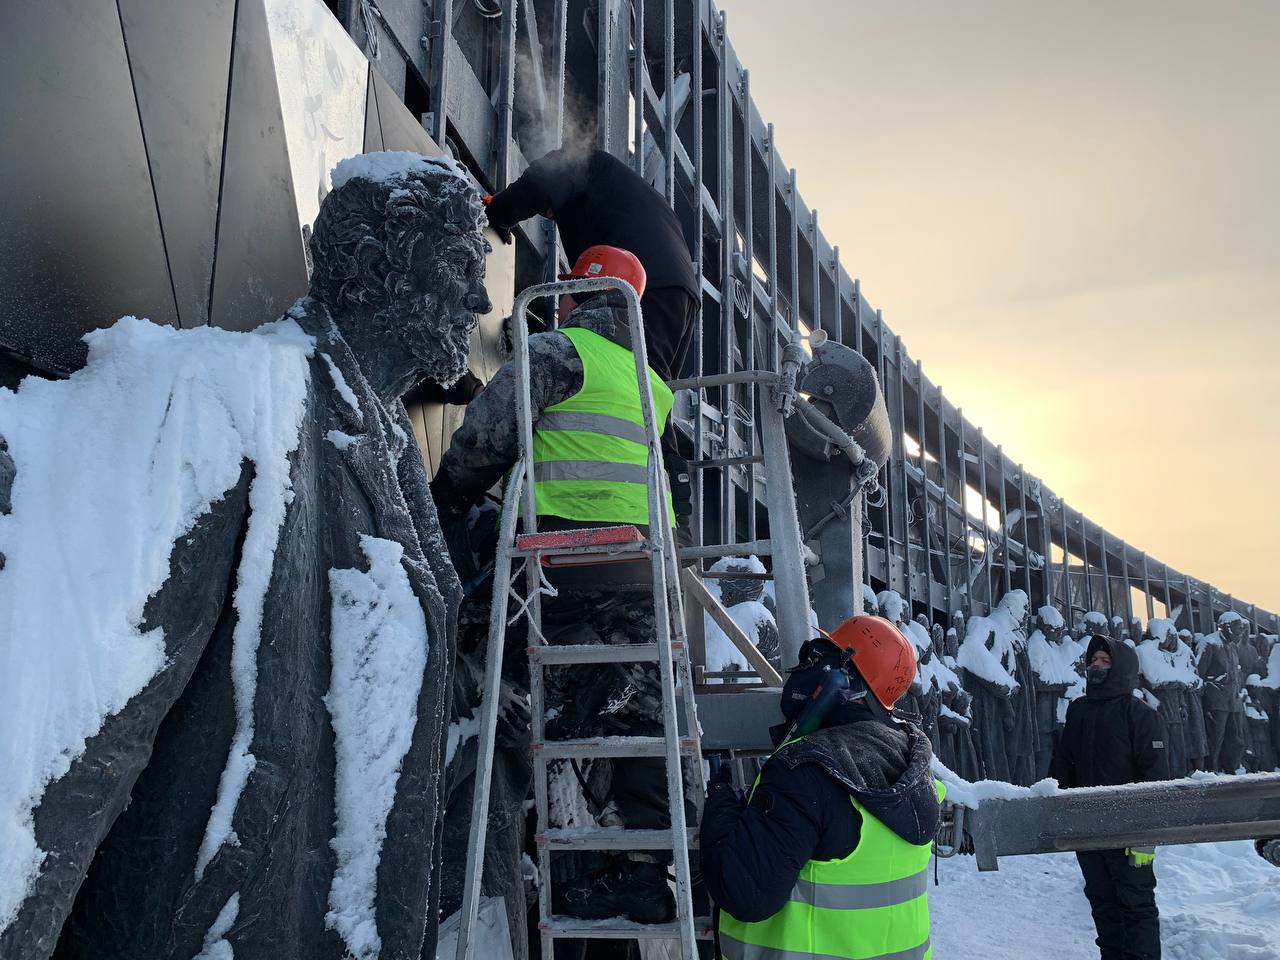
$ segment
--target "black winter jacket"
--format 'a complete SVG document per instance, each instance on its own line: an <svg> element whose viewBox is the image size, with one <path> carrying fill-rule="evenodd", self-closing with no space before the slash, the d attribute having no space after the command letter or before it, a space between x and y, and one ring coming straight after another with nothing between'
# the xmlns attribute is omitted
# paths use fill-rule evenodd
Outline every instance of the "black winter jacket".
<svg viewBox="0 0 1280 960"><path fill-rule="evenodd" d="M492 226L505 230L526 219L552 211L570 264L589 246L607 244L634 252L646 270L648 288L679 287L699 299L696 271L680 223L661 195L627 164L606 152L564 148L550 152L533 163L513 184L495 195L486 212Z"/></svg>
<svg viewBox="0 0 1280 960"><path fill-rule="evenodd" d="M1086 695L1069 704L1065 724L1053 755L1051 774L1063 788L1124 784L1169 779L1165 725L1155 710L1132 694L1138 683L1138 660L1136 652L1125 643L1095 635L1087 647L1086 664L1100 647L1111 653L1112 665L1103 683L1086 683Z"/></svg>
<svg viewBox="0 0 1280 960"><path fill-rule="evenodd" d="M741 802L731 789L718 788L707 798L700 831L701 867L708 891L716 904L742 922L765 920L783 907L806 861L842 859L852 853L860 838L861 817L850 801L851 796L894 832L912 844L931 842L938 826L939 810L931 768L932 751L928 739L916 726L901 721L890 726L873 719L824 728L776 751L765 764L749 803Z"/></svg>

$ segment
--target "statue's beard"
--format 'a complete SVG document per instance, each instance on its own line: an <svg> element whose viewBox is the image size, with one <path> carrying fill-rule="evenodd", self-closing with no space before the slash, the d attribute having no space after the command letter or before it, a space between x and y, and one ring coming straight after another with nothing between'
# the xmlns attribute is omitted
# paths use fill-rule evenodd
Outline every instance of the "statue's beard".
<svg viewBox="0 0 1280 960"><path fill-rule="evenodd" d="M444 317L440 316L441 308L432 306L435 323L409 322L400 327L399 332L401 340L417 362L422 374L444 387L452 386L467 370L472 334L477 324L477 315L460 307L447 311Z"/></svg>

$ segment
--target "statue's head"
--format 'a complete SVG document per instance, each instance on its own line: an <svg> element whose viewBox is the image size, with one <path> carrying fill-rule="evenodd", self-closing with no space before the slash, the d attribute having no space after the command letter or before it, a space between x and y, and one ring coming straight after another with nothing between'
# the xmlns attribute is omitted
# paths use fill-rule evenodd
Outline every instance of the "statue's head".
<svg viewBox="0 0 1280 960"><path fill-rule="evenodd" d="M945 654L946 648L945 631L941 624L934 623L931 629L931 642L936 655L941 656Z"/></svg>
<svg viewBox="0 0 1280 960"><path fill-rule="evenodd" d="M957 657L959 652L959 647L961 638L956 628L952 627L947 630L944 642L944 651L946 656L953 658Z"/></svg>
<svg viewBox="0 0 1280 960"><path fill-rule="evenodd" d="M1049 643L1059 644L1063 641L1065 633L1065 622L1053 607L1042 607L1037 613L1035 619L1035 626Z"/></svg>
<svg viewBox="0 0 1280 960"><path fill-rule="evenodd" d="M1247 638L1249 625L1247 621L1239 614L1229 610L1218 618L1218 630L1225 640L1232 643L1239 643Z"/></svg>
<svg viewBox="0 0 1280 960"><path fill-rule="evenodd" d="M333 174L334 187L322 203L309 244L314 264L309 294L328 308L340 330L356 349L363 365L411 357L420 373L446 386L463 375L476 316L492 309L484 284L486 254L491 250L482 233L486 221L480 195L456 163L447 157L426 157L409 153L370 153L339 163Z"/></svg>

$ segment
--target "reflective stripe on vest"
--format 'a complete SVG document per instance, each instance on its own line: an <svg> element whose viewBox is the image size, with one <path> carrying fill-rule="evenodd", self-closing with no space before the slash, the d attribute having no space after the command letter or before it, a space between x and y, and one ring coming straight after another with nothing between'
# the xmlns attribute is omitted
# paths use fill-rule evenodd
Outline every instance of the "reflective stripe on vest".
<svg viewBox="0 0 1280 960"><path fill-rule="evenodd" d="M649 524L647 487L649 448L644 424L633 353L591 330L569 326L560 330L572 343L583 365L583 385L572 397L543 409L534 427L533 446L535 503L538 514L590 522ZM658 430L662 431L671 410L673 394L651 369L649 375ZM667 498L668 521L674 525L674 514Z"/></svg>
<svg viewBox="0 0 1280 960"><path fill-rule="evenodd" d="M802 869L785 905L775 914L759 922L743 922L721 909L719 928L722 960L929 960L931 956L927 888L927 872L932 844L911 844L899 837L851 797L851 802L861 819L859 843L847 857L830 861L809 861ZM945 792L941 782L934 781L939 803Z"/></svg>

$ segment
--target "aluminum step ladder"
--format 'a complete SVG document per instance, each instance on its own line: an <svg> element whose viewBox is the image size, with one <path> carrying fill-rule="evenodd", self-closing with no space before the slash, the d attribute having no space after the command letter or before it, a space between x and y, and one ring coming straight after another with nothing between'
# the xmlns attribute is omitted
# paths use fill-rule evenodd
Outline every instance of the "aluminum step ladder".
<svg viewBox="0 0 1280 960"><path fill-rule="evenodd" d="M639 298L633 288L610 277L540 284L524 290L514 304L511 336L516 367L520 458L506 484L495 565L476 774L456 960L475 960L473 945L479 903L506 626L524 616L528 620L533 774L537 828L539 919L543 958L551 960L556 939L678 939L682 960L697 960L696 937L708 933L709 921L694 918L689 850L691 833L685 814L685 767L691 769L693 797L706 795L691 667L685 636L679 562L667 511L667 485L650 382ZM647 445L648 537L632 526L538 533L536 523L532 456L533 436L526 314L533 299L596 292L615 289L626 297ZM655 636L652 643L608 645L548 645L542 633L541 603L544 566L607 562L647 557L652 569ZM663 704L662 737L614 736L554 741L545 739L545 669L553 665L657 662ZM579 920L552 913L551 851L623 851L671 849L675 873L676 920L661 924L640 924L625 920ZM553 760L658 756L665 759L670 830L639 830L598 827L553 828L549 822L548 777ZM508 597L515 599L516 616L508 616ZM522 571L525 583L523 594L517 585ZM516 535L517 515L525 532Z"/></svg>

